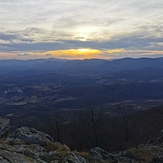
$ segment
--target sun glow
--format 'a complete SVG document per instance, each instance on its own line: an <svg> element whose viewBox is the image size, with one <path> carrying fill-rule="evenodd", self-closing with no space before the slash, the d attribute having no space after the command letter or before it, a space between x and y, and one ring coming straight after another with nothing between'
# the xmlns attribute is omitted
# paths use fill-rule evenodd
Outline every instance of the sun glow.
<svg viewBox="0 0 163 163"><path fill-rule="evenodd" d="M78 28L74 29L74 38L81 41L93 40L95 35L98 33L99 33L100 29L100 27L98 26L79 26L81 27L76 27Z"/></svg>
<svg viewBox="0 0 163 163"><path fill-rule="evenodd" d="M80 53L86 53L92 51L92 49L80 48L82 49L77 49L76 51Z"/></svg>
<svg viewBox="0 0 163 163"><path fill-rule="evenodd" d="M82 48L78 48L80 49L73 49L63 50L59 50L49 51L45 52L45 54L49 54L54 57L70 58L84 59L87 58L98 57L101 53L101 51L96 49Z"/></svg>

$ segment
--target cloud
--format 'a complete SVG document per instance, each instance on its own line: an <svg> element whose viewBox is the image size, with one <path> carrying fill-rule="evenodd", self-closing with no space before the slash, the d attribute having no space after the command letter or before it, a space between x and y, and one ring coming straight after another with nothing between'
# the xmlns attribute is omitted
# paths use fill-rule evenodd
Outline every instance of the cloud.
<svg viewBox="0 0 163 163"><path fill-rule="evenodd" d="M18 50L21 54L40 53L51 51L57 51L73 49L96 49L105 53L103 56L110 56L114 55L116 57L120 54L124 56L132 56L139 55L139 53L133 53L130 51L142 51L145 55L145 51L157 52L162 50L163 34L163 12L162 8L163 4L162 0L153 1L153 0L144 1L140 0L123 0L119 1L109 0L82 0L84 1L76 0L62 0L58 1L44 0L30 0L26 1L22 0L0 0L0 20L1 24L0 31L0 51L6 53L6 55L13 52L16 56ZM119 49L123 49L123 51L115 51ZM31 58L31 55L27 56Z"/></svg>
<svg viewBox="0 0 163 163"><path fill-rule="evenodd" d="M13 40L19 39L19 36L16 34L12 34L0 33L0 40L10 41Z"/></svg>
<svg viewBox="0 0 163 163"><path fill-rule="evenodd" d="M0 50L3 51L9 52L10 51L40 51L61 50L71 49L86 48L97 49L101 50L106 49L128 49L133 50L131 49L138 50L161 50L162 48L163 37L159 37L151 36L145 33L146 34L141 34L125 35L120 37L116 37L109 40L99 41L90 41L70 40L62 40L47 42L48 41L43 42L27 41L24 42L23 38L21 38L20 42L12 42L0 44Z"/></svg>
<svg viewBox="0 0 163 163"><path fill-rule="evenodd" d="M46 57L52 57L54 55L50 54L45 54Z"/></svg>
<svg viewBox="0 0 163 163"><path fill-rule="evenodd" d="M18 54L16 55L22 57L26 57L31 56L29 54L25 53L23 54Z"/></svg>
<svg viewBox="0 0 163 163"><path fill-rule="evenodd" d="M21 36L21 35L17 33L11 33L13 32L9 33L11 32L7 33L0 33L0 39L3 45L3 43L13 44L11 43L16 43L20 42L18 43L22 42L21 43L25 42L28 43L34 41L31 39L27 38L23 38L23 36Z"/></svg>
<svg viewBox="0 0 163 163"><path fill-rule="evenodd" d="M121 53L125 51L124 49L111 49L110 51L110 49L106 51L108 54Z"/></svg>

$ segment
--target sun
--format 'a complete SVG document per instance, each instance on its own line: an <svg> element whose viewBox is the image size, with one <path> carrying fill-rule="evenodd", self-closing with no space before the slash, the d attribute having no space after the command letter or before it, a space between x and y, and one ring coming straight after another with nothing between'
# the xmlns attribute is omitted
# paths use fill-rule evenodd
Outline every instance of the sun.
<svg viewBox="0 0 163 163"><path fill-rule="evenodd" d="M85 56L86 58L89 57L87 58L94 56L95 55L99 55L101 53L100 50L87 48L81 48L77 49L74 49L74 53L78 55Z"/></svg>
<svg viewBox="0 0 163 163"><path fill-rule="evenodd" d="M91 49L83 48L79 48L81 49L77 49L77 52L81 53L79 52L84 53L91 51L89 50Z"/></svg>

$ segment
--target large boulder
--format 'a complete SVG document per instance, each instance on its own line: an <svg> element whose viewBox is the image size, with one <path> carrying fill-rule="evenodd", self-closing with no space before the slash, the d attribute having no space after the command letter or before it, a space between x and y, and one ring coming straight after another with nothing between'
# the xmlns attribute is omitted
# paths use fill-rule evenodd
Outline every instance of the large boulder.
<svg viewBox="0 0 163 163"><path fill-rule="evenodd" d="M12 145L8 143L10 142L5 141L1 141L0 144L0 163L71 163L87 163L85 159L85 158L82 157L78 155L76 155L72 152L68 151L49 151L45 148L44 147L37 144L29 144L31 145L26 144Z"/></svg>
<svg viewBox="0 0 163 163"><path fill-rule="evenodd" d="M33 162L37 163L41 163L40 161L34 158L26 156L26 155L23 154L25 153L21 153L17 151L14 147L7 145L3 144L5 145L1 144L0 147L1 145L0 152L0 162L3 163L35 163ZM42 163L44 163L43 160Z"/></svg>
<svg viewBox="0 0 163 163"><path fill-rule="evenodd" d="M39 131L35 130L37 129L25 127L22 127L16 130L8 136L11 138L15 138L16 140L16 138L21 140L24 141L25 144L34 144L45 145L49 142L53 141L53 138L47 134L43 132Z"/></svg>
<svg viewBox="0 0 163 163"><path fill-rule="evenodd" d="M5 119L0 117L0 139L7 136L9 132L10 127L9 124L10 123L9 119Z"/></svg>
<svg viewBox="0 0 163 163"><path fill-rule="evenodd" d="M61 161L58 162L60 163L87 163L86 159L83 157L75 155L73 152L68 153L66 156L65 155Z"/></svg>
<svg viewBox="0 0 163 163"><path fill-rule="evenodd" d="M102 149L99 147L94 147L96 148L92 148L91 151L90 151L93 156L100 159L109 160L107 161L111 160L110 161L116 160L116 156L108 152L103 149Z"/></svg>
<svg viewBox="0 0 163 163"><path fill-rule="evenodd" d="M52 162L58 160L59 160L63 157L56 151L52 151L48 152L45 148L37 144L25 145L10 145L7 143L2 141L1 143L0 141L0 163L2 162L2 163L6 161L10 161L8 162L11 163L34 163L32 162L39 163L47 163Z"/></svg>

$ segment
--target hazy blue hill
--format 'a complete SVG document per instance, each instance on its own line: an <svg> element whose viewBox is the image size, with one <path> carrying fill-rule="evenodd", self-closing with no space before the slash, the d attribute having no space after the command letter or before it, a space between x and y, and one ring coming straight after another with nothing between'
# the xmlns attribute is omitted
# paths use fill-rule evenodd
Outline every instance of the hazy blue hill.
<svg viewBox="0 0 163 163"><path fill-rule="evenodd" d="M63 66L62 71L66 73L83 74L106 74L119 71L130 70L139 69L143 68L154 67L163 68L163 58L158 58L154 59L150 58L141 58L137 59L129 58L122 58L124 59L119 59L111 61L107 60L102 60L94 59L78 61L70 61L65 63L65 69Z"/></svg>
<svg viewBox="0 0 163 163"><path fill-rule="evenodd" d="M110 78L121 79L131 80L135 82L142 81L148 81L152 80L154 81L159 80L163 80L163 68L153 67L145 67L147 68L143 68L134 70L130 70L120 71L112 73Z"/></svg>
<svg viewBox="0 0 163 163"><path fill-rule="evenodd" d="M22 61L20 60L1 60L0 63L0 75L9 73L11 74L16 72L14 71L22 71L23 74L25 74L29 75L31 70L31 74L35 74L32 72L36 72L36 74L47 73L49 70L49 73L53 72L56 73L60 73L76 75L92 75L103 74L107 74L115 72L129 70L133 70L152 67L155 68L163 68L163 58L154 58L156 59L150 58L140 58L136 59L130 58L124 58L122 59L113 60L111 61L107 60L95 59L75 60L70 60L50 59L42 59Z"/></svg>
<svg viewBox="0 0 163 163"><path fill-rule="evenodd" d="M109 66L112 68L112 71L126 70L141 69L139 68L151 67L151 65L158 67L157 63L155 63L154 59L150 58L141 58L137 59L129 58L122 58L124 59L120 59L112 61ZM163 64L163 61L162 62Z"/></svg>

